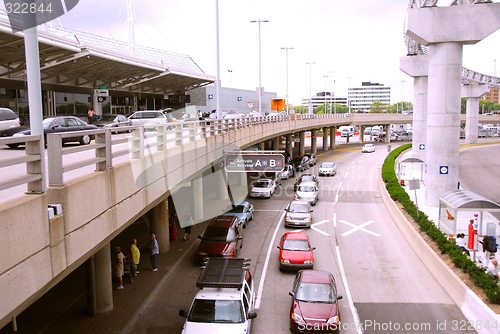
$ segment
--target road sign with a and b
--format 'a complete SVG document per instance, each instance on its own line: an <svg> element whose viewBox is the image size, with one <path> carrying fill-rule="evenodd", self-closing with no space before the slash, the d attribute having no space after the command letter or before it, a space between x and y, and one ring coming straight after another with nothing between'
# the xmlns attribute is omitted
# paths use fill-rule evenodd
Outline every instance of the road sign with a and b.
<svg viewBox="0 0 500 334"><path fill-rule="evenodd" d="M418 179L414 179L412 180L408 180L409 189L411 190L415 190L420 189L420 180Z"/></svg>

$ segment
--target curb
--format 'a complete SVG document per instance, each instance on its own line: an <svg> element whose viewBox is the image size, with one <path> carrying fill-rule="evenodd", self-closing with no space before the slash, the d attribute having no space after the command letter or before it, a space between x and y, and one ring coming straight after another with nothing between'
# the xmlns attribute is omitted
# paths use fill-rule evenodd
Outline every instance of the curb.
<svg viewBox="0 0 500 334"><path fill-rule="evenodd" d="M470 322L471 326L481 323L500 324L500 315L495 313L470 289L461 280L421 237L402 213L390 196L381 177L379 181L382 198L387 209L398 227L405 238L422 262ZM491 334L491 328L481 328L476 329L477 333L482 334Z"/></svg>

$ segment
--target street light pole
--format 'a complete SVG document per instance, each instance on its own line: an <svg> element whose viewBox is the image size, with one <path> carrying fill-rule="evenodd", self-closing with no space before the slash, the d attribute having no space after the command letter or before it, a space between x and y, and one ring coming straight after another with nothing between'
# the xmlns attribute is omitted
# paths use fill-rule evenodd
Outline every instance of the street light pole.
<svg viewBox="0 0 500 334"><path fill-rule="evenodd" d="M348 102L349 110L349 114L351 114L351 107L350 92L350 79L354 77L347 77L349 83L348 84Z"/></svg>
<svg viewBox="0 0 500 334"><path fill-rule="evenodd" d="M332 86L333 74L336 72L332 71L328 71L328 72L330 75L330 80L331 78L330 83L330 114L333 113L332 94Z"/></svg>
<svg viewBox="0 0 500 334"><path fill-rule="evenodd" d="M310 94L308 110L308 114L311 114L312 112L312 78L312 64L315 64L315 62L309 62L305 64L309 64L310 70Z"/></svg>
<svg viewBox="0 0 500 334"><path fill-rule="evenodd" d="M289 114L289 105L288 107L289 100L289 96L288 83L289 85L288 76L288 50L290 50L294 48L292 47L283 47L280 49L285 49L286 51L286 80L287 84L286 85L287 89L286 98L286 106L287 114Z"/></svg>
<svg viewBox="0 0 500 334"><path fill-rule="evenodd" d="M261 81L261 42L260 23L263 22L270 22L267 20L263 20L257 19L259 20L253 20L249 22L252 23L258 23L259 43L259 85L258 89L259 103L259 114L262 114L261 106L262 108L261 98L262 94Z"/></svg>
<svg viewBox="0 0 500 334"><path fill-rule="evenodd" d="M325 102L325 114L327 114L327 109L326 96L327 82L327 78L330 76L326 75L324 76L325 80L325 100L324 98Z"/></svg>
<svg viewBox="0 0 500 334"><path fill-rule="evenodd" d="M404 80L400 81L402 82L402 115L404 111L404 85L405 81Z"/></svg>
<svg viewBox="0 0 500 334"><path fill-rule="evenodd" d="M221 119L222 118L222 114L220 108L220 99L219 94L221 82L220 79L220 71L219 50L219 29L218 8L218 0L216 0L216 79L215 83L216 97L216 111L217 119Z"/></svg>

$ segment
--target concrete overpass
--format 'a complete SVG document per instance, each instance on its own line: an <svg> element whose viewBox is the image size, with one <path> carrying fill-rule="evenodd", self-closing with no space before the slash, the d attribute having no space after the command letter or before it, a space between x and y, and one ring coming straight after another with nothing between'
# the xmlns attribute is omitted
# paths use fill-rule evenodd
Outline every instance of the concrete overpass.
<svg viewBox="0 0 500 334"><path fill-rule="evenodd" d="M189 200L193 203L195 219L198 223L217 215L229 203L228 184L234 200L243 199L247 194L246 177L229 180L218 164L226 151L271 141L275 150L281 136L287 136L287 151L291 153L291 137L295 132L301 136L300 151L304 150L304 131L312 130L311 151L316 150L316 129L323 129L323 149L335 148L335 136L331 136L328 148L328 130L338 126L412 123L412 115L390 114L351 114L347 115L295 115L280 117L250 118L205 122L191 122L178 125L172 132L162 128L145 136L144 128L135 129L124 148L124 141L112 140L110 130L95 130L96 143L87 146L61 147L61 138L64 134L48 135L49 187L46 193L22 196L0 203L0 229L4 238L4 260L0 265L0 283L2 298L0 305L0 328L11 321L28 306L85 261L90 261L95 269L96 290L91 292L96 296L99 313L112 308L111 261L109 242L139 218L147 213L151 231L157 235L161 253L169 250L168 229L169 210L167 198L189 182ZM0 181L0 189L27 183L29 192L36 193L37 185L47 172L37 169L37 135L24 138L1 139L0 144L33 140L34 145L28 145L25 156L0 160L2 169L15 164L26 163L29 174L24 178ZM96 171L68 181L64 181L64 171L95 164ZM208 179L215 180L219 186L212 190L213 198L201 198L202 190ZM76 163L63 164L63 156L76 153L84 156L85 151L93 155ZM47 215L48 204L61 204L62 212L50 220ZM500 116L480 115L480 121L500 124ZM114 165L113 159L125 155L130 156L128 160Z"/></svg>

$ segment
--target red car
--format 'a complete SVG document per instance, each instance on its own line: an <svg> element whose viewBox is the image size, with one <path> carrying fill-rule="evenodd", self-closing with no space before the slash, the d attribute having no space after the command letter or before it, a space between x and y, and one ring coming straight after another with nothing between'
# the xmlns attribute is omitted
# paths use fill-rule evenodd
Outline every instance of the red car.
<svg viewBox="0 0 500 334"><path fill-rule="evenodd" d="M277 248L280 249L279 255L280 265L279 270L288 270L311 269L313 268L314 260L313 250L316 250L311 245L308 237L305 233L299 232L288 232L281 237L280 244Z"/></svg>
<svg viewBox="0 0 500 334"><path fill-rule="evenodd" d="M341 317L338 302L343 297L337 295L336 283L332 274L326 271L312 270L301 270L296 275L293 286L293 292L289 293L292 298L292 304L290 310L290 330L302 333L314 333L318 332L325 333L339 333Z"/></svg>
<svg viewBox="0 0 500 334"><path fill-rule="evenodd" d="M243 225L241 221L237 216L229 215L222 215L213 219L213 220L207 227L203 235L198 237L201 241L198 252L198 260L201 264L206 257L216 257L231 258L235 257L242 246L243 240Z"/></svg>

